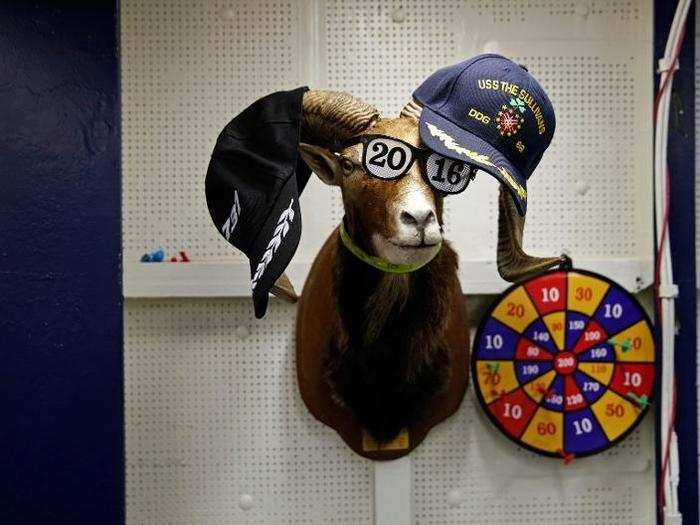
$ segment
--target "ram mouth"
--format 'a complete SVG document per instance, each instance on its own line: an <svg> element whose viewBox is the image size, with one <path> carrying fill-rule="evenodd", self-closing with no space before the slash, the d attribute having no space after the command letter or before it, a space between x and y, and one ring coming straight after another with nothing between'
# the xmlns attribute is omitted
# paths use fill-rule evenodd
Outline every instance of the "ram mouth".
<svg viewBox="0 0 700 525"><path fill-rule="evenodd" d="M433 248L440 243L430 243L430 244L423 242L419 244L402 244L389 240L390 243L399 248L409 250L415 250L428 249Z"/></svg>

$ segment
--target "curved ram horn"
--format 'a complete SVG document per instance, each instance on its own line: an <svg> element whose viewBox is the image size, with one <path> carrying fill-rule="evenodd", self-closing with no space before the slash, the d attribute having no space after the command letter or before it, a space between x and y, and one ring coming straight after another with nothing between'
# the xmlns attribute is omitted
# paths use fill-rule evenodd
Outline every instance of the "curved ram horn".
<svg viewBox="0 0 700 525"><path fill-rule="evenodd" d="M345 92L323 91L307 91L303 98L303 130L308 135L307 142L323 146L334 151L338 151L346 141L374 124L379 117L379 113L377 109L354 96Z"/></svg>
<svg viewBox="0 0 700 525"><path fill-rule="evenodd" d="M554 257L536 257L526 254L522 247L522 241L524 226L524 217L519 215L512 198L505 188L501 185L499 196L499 219L498 230L497 263L499 273L503 279L512 282L518 281L539 272L561 264L565 264L571 260L565 255Z"/></svg>
<svg viewBox="0 0 700 525"><path fill-rule="evenodd" d="M412 98L404 107L401 111L399 117L408 117L413 118L417 120L419 119L422 112L422 106L416 101Z"/></svg>

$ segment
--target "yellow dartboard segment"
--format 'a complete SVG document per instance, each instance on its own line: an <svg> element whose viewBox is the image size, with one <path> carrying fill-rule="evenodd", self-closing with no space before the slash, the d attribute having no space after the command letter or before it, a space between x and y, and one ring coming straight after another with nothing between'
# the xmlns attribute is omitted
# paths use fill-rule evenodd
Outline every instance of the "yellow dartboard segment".
<svg viewBox="0 0 700 525"><path fill-rule="evenodd" d="M523 387L525 391L535 402L539 403L550 386L556 377L556 373L554 370L550 370L549 372L529 382Z"/></svg>
<svg viewBox="0 0 700 525"><path fill-rule="evenodd" d="M563 449L563 413L550 410L540 407L533 417L521 439L524 443L541 450L555 453L559 450Z"/></svg>
<svg viewBox="0 0 700 525"><path fill-rule="evenodd" d="M567 309L578 311L590 316L593 314L610 287L608 283L602 280L575 272L569 272L568 277Z"/></svg>
<svg viewBox="0 0 700 525"><path fill-rule="evenodd" d="M604 386L608 385L612 377L615 364L606 362L580 362L578 365L578 370L588 375L599 382Z"/></svg>
<svg viewBox="0 0 700 525"><path fill-rule="evenodd" d="M640 413L640 409L629 401L610 390L608 390L599 400L592 405L592 409L596 417L600 423L606 435L609 440L614 440L630 428L636 421Z"/></svg>
<svg viewBox="0 0 700 525"><path fill-rule="evenodd" d="M614 344L616 359L619 361L634 362L654 362L654 340L648 324L643 320L640 321L623 331L608 338L608 344Z"/></svg>
<svg viewBox="0 0 700 525"><path fill-rule="evenodd" d="M504 393L507 393L518 388L519 384L517 380L513 362L509 361L477 361L476 369L478 376L478 382L480 391L484 398L485 403L488 404L497 399Z"/></svg>
<svg viewBox="0 0 700 525"><path fill-rule="evenodd" d="M551 335L555 344L559 350L564 350L565 330L565 311L551 313L543 317L543 320Z"/></svg>
<svg viewBox="0 0 700 525"><path fill-rule="evenodd" d="M521 334L529 324L538 317L538 313L536 309L523 286L519 286L509 293L492 312L493 317L517 332Z"/></svg>

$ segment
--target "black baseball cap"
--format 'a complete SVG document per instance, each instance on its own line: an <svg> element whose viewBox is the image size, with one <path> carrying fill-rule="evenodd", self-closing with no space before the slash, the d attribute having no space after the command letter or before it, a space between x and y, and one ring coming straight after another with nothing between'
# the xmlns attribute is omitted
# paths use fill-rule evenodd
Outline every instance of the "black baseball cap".
<svg viewBox="0 0 700 525"><path fill-rule="evenodd" d="M422 83L412 95L423 107L420 118L420 135L423 142L431 149L445 156L468 162L488 172L508 188L521 215L527 212L527 193L526 182L540 161L544 152L551 142L555 128L554 109L544 90L526 68L500 55L484 54L452 66L438 70Z"/></svg>
<svg viewBox="0 0 700 525"><path fill-rule="evenodd" d="M266 311L270 288L285 270L297 248L301 233L301 219L299 196L308 181L311 171L300 157L298 148L302 115L302 98L308 87L301 87L295 90L273 93L255 102L228 123L219 136L211 158L206 177L205 188L208 208L216 228L227 241L247 255L250 261L252 293L256 318L262 318Z"/></svg>

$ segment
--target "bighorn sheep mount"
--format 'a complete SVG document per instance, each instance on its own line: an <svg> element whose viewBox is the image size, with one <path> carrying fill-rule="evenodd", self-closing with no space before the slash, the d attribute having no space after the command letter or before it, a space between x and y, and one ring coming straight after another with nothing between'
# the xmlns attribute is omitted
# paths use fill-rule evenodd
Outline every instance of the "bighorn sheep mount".
<svg viewBox="0 0 700 525"><path fill-rule="evenodd" d="M431 427L457 410L466 388L468 361L468 324L465 317L464 301L457 275L458 257L446 241L435 255L435 247L442 243L443 197L426 183L420 162L415 162L403 178L382 181L367 174L361 164L362 146L350 140L362 135L381 134L423 149L418 130L419 105L411 100L396 118L381 118L375 108L345 92L308 91L304 94L302 136L299 148L303 159L324 183L340 187L345 211L344 225L350 240L365 253L391 263L423 266L409 273L386 273L357 258L344 244L337 228L329 237L316 258L300 298L297 322L297 366L300 389L308 407L318 419L334 427L356 452L378 460L401 456L419 444ZM537 258L525 254L521 247L524 219L518 214L510 196L500 188L497 261L500 274L506 280L515 281L563 262L561 257ZM381 447L395 438L406 428L408 442L396 447Z"/></svg>

